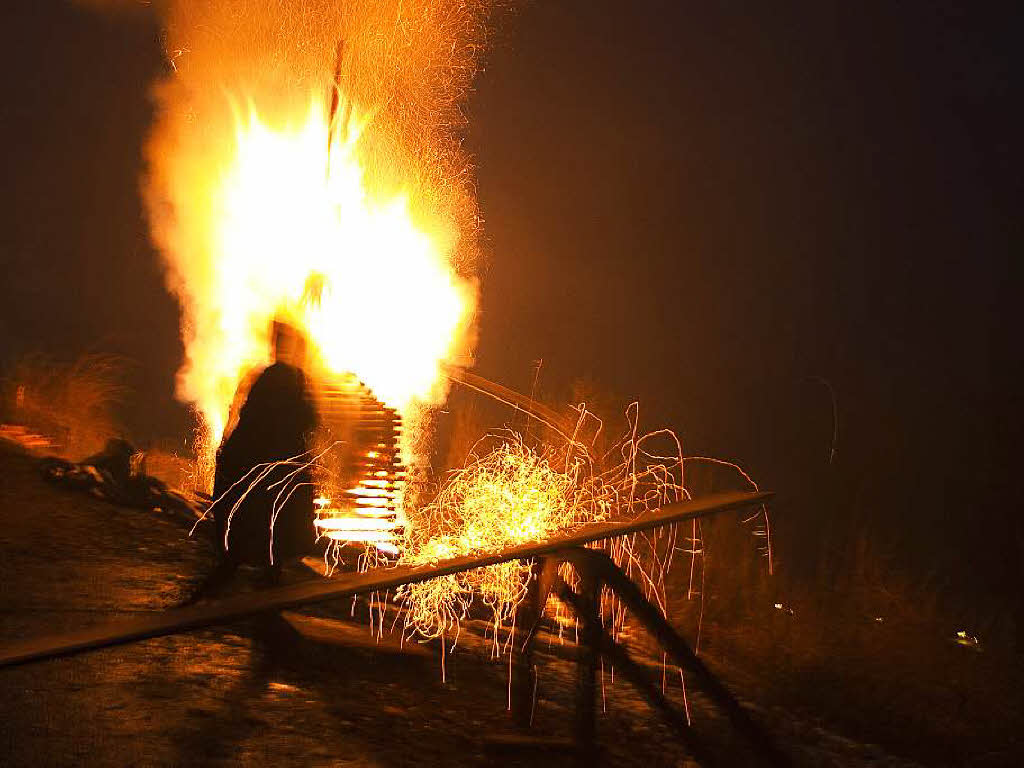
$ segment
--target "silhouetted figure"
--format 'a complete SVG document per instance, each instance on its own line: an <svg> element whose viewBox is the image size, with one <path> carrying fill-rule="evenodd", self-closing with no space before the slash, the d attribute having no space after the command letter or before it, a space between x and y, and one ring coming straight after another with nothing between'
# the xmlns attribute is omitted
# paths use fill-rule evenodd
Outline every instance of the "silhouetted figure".
<svg viewBox="0 0 1024 768"><path fill-rule="evenodd" d="M219 563L214 573L185 603L215 595L241 564L264 568L271 584L278 582L282 563L311 553L314 543L314 492L308 454L317 419L302 369L284 360L301 360L301 339L290 327L275 323L275 363L264 369L253 382L234 426L217 451L213 507Z"/></svg>
<svg viewBox="0 0 1024 768"><path fill-rule="evenodd" d="M234 429L221 445L217 455L214 496L218 500L214 509L218 544L223 557L232 563L271 567L271 540L273 548L273 565L309 553L314 541L313 518L314 491L309 469L301 467L312 458L308 453L311 434L316 424L315 413L307 392L305 377L299 368L279 362L266 368L253 384Z"/></svg>

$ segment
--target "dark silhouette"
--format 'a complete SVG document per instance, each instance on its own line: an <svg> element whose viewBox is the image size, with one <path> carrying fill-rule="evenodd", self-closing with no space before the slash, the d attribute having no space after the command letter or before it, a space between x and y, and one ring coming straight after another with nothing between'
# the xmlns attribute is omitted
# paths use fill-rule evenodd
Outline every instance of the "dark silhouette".
<svg viewBox="0 0 1024 768"><path fill-rule="evenodd" d="M316 424L315 412L307 393L305 377L299 368L279 362L270 366L256 379L240 412L238 424L218 450L214 490L217 539L221 555L230 563L277 567L282 561L307 554L313 545L313 488L309 469L301 466L312 458L307 454L311 434ZM273 563L270 557L271 533L273 544ZM268 467L275 462L282 462L279 466Z"/></svg>
<svg viewBox="0 0 1024 768"><path fill-rule="evenodd" d="M301 368L286 361L301 361L304 346L295 331L282 324L275 324L275 356L277 360L256 377L238 414L237 423L222 442L217 454L212 508L219 564L209 579L193 594L188 603L216 594L241 564L262 568L271 583L278 583L282 563L311 553L314 543L314 493L309 450L318 419Z"/></svg>

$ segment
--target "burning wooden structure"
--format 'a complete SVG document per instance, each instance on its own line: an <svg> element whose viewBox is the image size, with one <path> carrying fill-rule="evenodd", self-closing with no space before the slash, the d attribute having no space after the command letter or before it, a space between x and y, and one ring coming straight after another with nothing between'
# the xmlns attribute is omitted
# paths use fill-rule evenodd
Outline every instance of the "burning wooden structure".
<svg viewBox="0 0 1024 768"><path fill-rule="evenodd" d="M318 533L340 546L353 545L361 548L369 544L388 556L396 556L403 522L399 517L406 472L400 449L402 423L400 413L382 403L352 374L321 379L316 389L320 427L314 452L321 457L318 462L316 526Z"/></svg>

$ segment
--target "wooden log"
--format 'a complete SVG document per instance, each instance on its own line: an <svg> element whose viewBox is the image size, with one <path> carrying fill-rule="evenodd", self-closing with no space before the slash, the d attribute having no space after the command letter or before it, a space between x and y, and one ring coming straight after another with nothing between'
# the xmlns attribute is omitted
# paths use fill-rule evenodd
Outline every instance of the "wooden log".
<svg viewBox="0 0 1024 768"><path fill-rule="evenodd" d="M710 495L693 500L668 505L630 520L586 525L566 534L543 541L523 544L494 553L457 557L424 566L379 569L329 580L316 580L235 596L215 603L195 605L65 633L44 636L0 646L0 667L22 664L226 623L264 612L288 609L378 591L392 590L400 586L513 560L527 560L571 548L767 502L773 494L736 492Z"/></svg>

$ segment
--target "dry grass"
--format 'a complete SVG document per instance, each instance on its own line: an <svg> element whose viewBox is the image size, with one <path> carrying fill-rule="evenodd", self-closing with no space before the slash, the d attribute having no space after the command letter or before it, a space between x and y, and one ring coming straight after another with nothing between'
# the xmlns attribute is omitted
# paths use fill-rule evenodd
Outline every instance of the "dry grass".
<svg viewBox="0 0 1024 768"><path fill-rule="evenodd" d="M76 460L100 450L109 438L121 435L123 430L115 414L129 393L126 381L130 366L126 358L108 354L87 354L69 364L59 363L40 355L25 357L12 366L2 381L5 409L11 420L52 439L66 457Z"/></svg>
<svg viewBox="0 0 1024 768"><path fill-rule="evenodd" d="M1019 737L1024 719L1018 690L1024 681L1024 667L1012 650L1011 629L1006 616L984 620L985 610L953 599L937 569L928 571L898 558L893 547L866 528L854 528L841 549L795 554L783 539L774 577L748 570L747 544L724 516L705 525L706 571L700 633L701 655L743 694L765 707L804 713L824 726L860 742L884 745L886 751L927 764L1000 766L1021 765L1024 743ZM677 582L669 584L672 621L693 641L698 623L693 604L686 603L685 586ZM822 560L817 568L792 569L791 560L799 555ZM957 642L958 630L979 638L980 646Z"/></svg>

